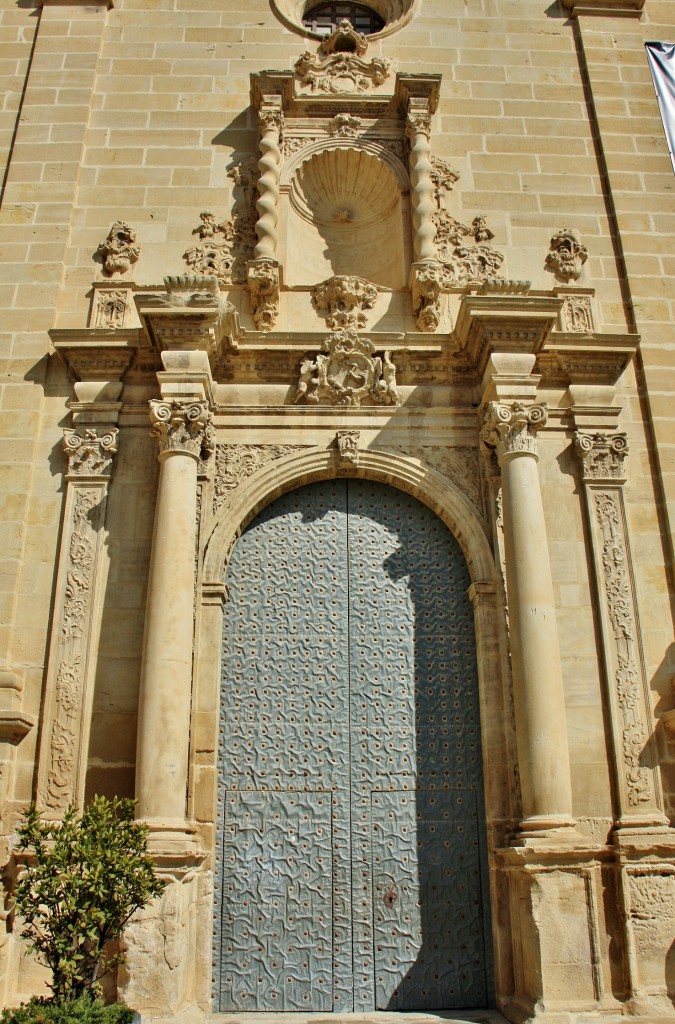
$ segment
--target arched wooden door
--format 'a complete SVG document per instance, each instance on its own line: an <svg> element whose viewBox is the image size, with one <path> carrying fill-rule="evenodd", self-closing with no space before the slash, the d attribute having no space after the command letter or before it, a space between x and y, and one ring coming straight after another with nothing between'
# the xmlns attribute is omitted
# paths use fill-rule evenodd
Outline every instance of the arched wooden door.
<svg viewBox="0 0 675 1024"><path fill-rule="evenodd" d="M479 1007L489 1004L491 967L482 770L474 630L467 565L455 538L427 507L396 489L367 481L342 479L305 486L276 500L255 519L237 543L227 573L219 763L219 823L216 860L215 999L218 1010L351 1010Z"/></svg>

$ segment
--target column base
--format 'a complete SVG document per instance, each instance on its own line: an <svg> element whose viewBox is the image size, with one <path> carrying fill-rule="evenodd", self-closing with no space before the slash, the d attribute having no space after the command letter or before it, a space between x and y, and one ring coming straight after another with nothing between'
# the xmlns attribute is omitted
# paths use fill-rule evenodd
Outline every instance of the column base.
<svg viewBox="0 0 675 1024"><path fill-rule="evenodd" d="M515 847L537 845L537 844L575 846L581 844L586 846L587 842L576 829L576 820L569 815L532 815L521 820L518 833L511 844Z"/></svg>
<svg viewBox="0 0 675 1024"><path fill-rule="evenodd" d="M149 818L142 820L148 828L148 851L160 870L188 869L202 862L206 856L206 852L201 848L196 833L196 824L180 819L161 819Z"/></svg>

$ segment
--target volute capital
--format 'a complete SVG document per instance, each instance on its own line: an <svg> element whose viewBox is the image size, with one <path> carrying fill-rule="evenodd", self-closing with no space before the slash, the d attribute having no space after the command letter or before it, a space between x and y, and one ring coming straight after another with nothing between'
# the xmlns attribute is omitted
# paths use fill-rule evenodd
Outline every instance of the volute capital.
<svg viewBox="0 0 675 1024"><path fill-rule="evenodd" d="M151 400L150 407L152 426L152 434L158 438L160 450L159 454L160 460L168 454L180 452L198 460L211 454L215 449L215 433L212 423L213 418L206 401L184 401L173 399L168 401L164 400Z"/></svg>
<svg viewBox="0 0 675 1024"><path fill-rule="evenodd" d="M500 402L490 402L486 407L481 435L482 440L488 447L496 449L500 466L504 457L525 454L537 457L536 431L546 424L548 414L546 404L527 404L517 401L512 403Z"/></svg>

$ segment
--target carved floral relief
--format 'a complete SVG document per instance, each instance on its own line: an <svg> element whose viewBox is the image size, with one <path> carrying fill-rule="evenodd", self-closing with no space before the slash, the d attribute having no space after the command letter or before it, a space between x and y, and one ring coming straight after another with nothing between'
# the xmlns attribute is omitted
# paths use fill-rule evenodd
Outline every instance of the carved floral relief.
<svg viewBox="0 0 675 1024"><path fill-rule="evenodd" d="M327 326L332 330L345 329L357 329L365 327L367 320L364 310L372 309L377 299L378 291L376 286L361 278L354 276L336 275L315 286L312 290L312 300L317 313L326 319Z"/></svg>
<svg viewBox="0 0 675 1024"><path fill-rule="evenodd" d="M214 514L243 480L251 476L269 462L279 458L296 449L293 445L218 444L216 448L216 464L214 482L213 509Z"/></svg>
<svg viewBox="0 0 675 1024"><path fill-rule="evenodd" d="M228 173L234 183L234 201L232 219L219 220L212 212L205 211L200 214L200 224L192 231L200 238L200 244L186 250L182 257L193 273L215 277L224 283L246 284L248 262L253 259L255 246L257 242L256 226L257 218L256 203L259 172L257 159L247 158L236 163Z"/></svg>

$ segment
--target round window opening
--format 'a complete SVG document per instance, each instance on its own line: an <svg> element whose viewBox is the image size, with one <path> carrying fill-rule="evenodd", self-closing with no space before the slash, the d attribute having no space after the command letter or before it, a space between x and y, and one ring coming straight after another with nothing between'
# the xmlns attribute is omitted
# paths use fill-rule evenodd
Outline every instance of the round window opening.
<svg viewBox="0 0 675 1024"><path fill-rule="evenodd" d="M364 35L370 35L382 30L385 25L384 19L373 9L361 3L345 2L325 2L316 4L309 4L307 9L302 18L303 27L314 34L329 36L337 29L339 23L344 20L349 21L355 31Z"/></svg>

